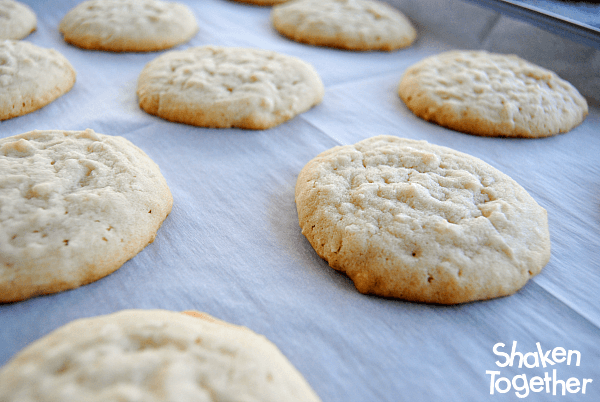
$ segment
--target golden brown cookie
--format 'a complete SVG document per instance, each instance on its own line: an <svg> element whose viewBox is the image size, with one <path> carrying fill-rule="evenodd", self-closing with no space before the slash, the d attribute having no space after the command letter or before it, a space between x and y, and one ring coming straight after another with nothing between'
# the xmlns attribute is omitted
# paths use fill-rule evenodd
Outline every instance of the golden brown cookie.
<svg viewBox="0 0 600 402"><path fill-rule="evenodd" d="M454 304L509 295L517 291L533 276L538 274L550 258L550 243L546 211L514 180L477 158L454 150L425 142L379 135L352 145L336 147L322 153L308 163L298 175L295 195L300 225L303 233L316 251L332 268L346 273L360 292L429 303Z"/></svg>
<svg viewBox="0 0 600 402"><path fill-rule="evenodd" d="M137 91L140 107L147 112L170 121L206 127L226 128L233 127L249 129L267 129L286 121L320 103L324 93L324 87L319 76L311 65L297 58L261 49L234 48L213 46L206 46L165 53L146 65L139 77Z"/></svg>
<svg viewBox="0 0 600 402"><path fill-rule="evenodd" d="M32 131L19 135L0 139L0 285L0 303L19 301L30 297L72 289L97 280L111 273L153 241L160 226L171 210L172 196L158 166L142 151L124 138L98 134L89 129L85 131Z"/></svg>
<svg viewBox="0 0 600 402"><path fill-rule="evenodd" d="M183 4L175 2L166 2L159 0L89 0L79 4L67 13L60 23L59 30L64 36L65 41L79 47L86 49L119 52L141 52L163 50L189 41L196 33L198 29L195 17L191 10Z"/></svg>
<svg viewBox="0 0 600 402"><path fill-rule="evenodd" d="M0 89L0 120L4 120L30 113L45 106L71 90L76 80L76 72L67 59L61 54L53 49L41 48L25 41L0 40Z"/></svg>
<svg viewBox="0 0 600 402"><path fill-rule="evenodd" d="M37 19L35 14L28 5L12 0L0 0L0 40L8 39L19 40L26 37L36 29L37 25Z"/></svg>
<svg viewBox="0 0 600 402"><path fill-rule="evenodd" d="M398 86L399 96L413 113L419 117L454 130L475 135L538 138L566 132L582 122L588 114L587 102L572 85L552 72L528 62L516 56L490 53L483 51L451 51L426 58L407 69Z"/></svg>
<svg viewBox="0 0 600 402"><path fill-rule="evenodd" d="M271 14L271 20L274 27L281 34L293 40L300 42L318 46L325 46L358 51L379 50L390 51L406 47L412 44L416 37L416 32L410 21L400 12L388 4L374 0L296 0L273 7Z"/></svg>
<svg viewBox="0 0 600 402"><path fill-rule="evenodd" d="M321 401L306 381L274 344L264 337L244 327L229 324L213 318L201 319L166 310L125 310L117 313L74 321L58 329L24 349L0 370L0 398L3 402L32 401L135 401L155 402L170 401L186 402L207 401L231 401L316 402Z"/></svg>
<svg viewBox="0 0 600 402"><path fill-rule="evenodd" d="M250 4L260 6L271 6L283 3L288 1L290 0L232 0L234 1L242 3Z"/></svg>

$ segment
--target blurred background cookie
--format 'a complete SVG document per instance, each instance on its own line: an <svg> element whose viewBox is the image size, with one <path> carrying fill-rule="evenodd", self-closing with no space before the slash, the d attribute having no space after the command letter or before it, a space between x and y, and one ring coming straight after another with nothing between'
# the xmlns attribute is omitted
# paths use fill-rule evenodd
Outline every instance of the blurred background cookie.
<svg viewBox="0 0 600 402"><path fill-rule="evenodd" d="M390 51L410 46L416 37L416 31L406 16L396 9L385 3L373 0L297 0L273 7L271 14L271 20L274 27L281 34L293 40L311 45L322 46L361 51L378 50Z"/></svg>
<svg viewBox="0 0 600 402"><path fill-rule="evenodd" d="M76 73L73 67L65 57L54 49L42 48L25 41L0 40L0 86L2 90L0 94L0 120L5 120L32 112L48 104L72 89L76 79Z"/></svg>
<svg viewBox="0 0 600 402"><path fill-rule="evenodd" d="M261 6L270 6L283 3L288 1L290 0L232 0L234 1L242 3L251 4Z"/></svg>
<svg viewBox="0 0 600 402"><path fill-rule="evenodd" d="M26 4L11 0L0 0L0 40L7 39L19 40L26 37L36 29L37 23L37 19L35 13Z"/></svg>
<svg viewBox="0 0 600 402"><path fill-rule="evenodd" d="M302 231L317 253L333 268L347 274L361 293L370 294L428 303L454 304L509 295L517 291L533 276L538 274L550 259L550 243L547 214L525 190L511 178L477 158L448 148L418 141L389 136L378 136L350 145L336 147L322 153L308 163L298 175L295 193L299 221Z"/></svg>
<svg viewBox="0 0 600 402"><path fill-rule="evenodd" d="M158 0L90 0L79 4L68 12L60 22L59 30L63 35L66 42L85 49L121 52L140 52L164 50L189 41L196 33L198 28L194 14L186 5L174 2L165 2Z"/></svg>
<svg viewBox="0 0 600 402"><path fill-rule="evenodd" d="M297 58L266 50L209 46L166 52L146 65L139 77L137 91L140 107L147 112L167 120L199 126L221 128L235 127L249 129L267 129L282 123L320 103L324 93L324 87L319 76L312 66Z"/></svg>
<svg viewBox="0 0 600 402"><path fill-rule="evenodd" d="M475 135L537 138L567 132L582 122L588 114L588 103L571 84L550 71L526 61L514 55L495 54L484 51L451 51L429 57L408 68L399 83L398 92L400 97L411 111L419 117L454 130Z"/></svg>
<svg viewBox="0 0 600 402"><path fill-rule="evenodd" d="M124 138L98 134L89 129L85 131L32 131L19 135L0 139L0 253L0 303L12 302L43 294L55 293L95 281L111 273L153 241L160 226L171 210L172 198L170 191L157 165L141 150Z"/></svg>
<svg viewBox="0 0 600 402"><path fill-rule="evenodd" d="M320 402L319 398L302 376L271 341L247 328L230 324L203 314L196 314L199 318L176 312L161 310L125 310L112 314L73 321L37 341L19 353L0 372L0 399L5 402L48 400L53 401L190 401L229 401Z"/></svg>

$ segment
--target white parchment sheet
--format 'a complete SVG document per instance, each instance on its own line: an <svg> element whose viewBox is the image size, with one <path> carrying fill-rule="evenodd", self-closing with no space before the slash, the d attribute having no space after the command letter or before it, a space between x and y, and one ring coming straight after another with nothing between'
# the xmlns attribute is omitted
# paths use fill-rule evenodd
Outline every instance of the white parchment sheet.
<svg viewBox="0 0 600 402"><path fill-rule="evenodd" d="M195 38L178 49L209 44L264 48L299 57L315 66L327 89L322 104L271 130L207 129L168 122L139 110L135 90L141 68L163 52L136 54L87 51L65 44L56 27L63 16L79 1L25 1L38 15L38 30L24 40L60 51L77 69L77 82L70 92L39 111L0 123L0 138L36 129L93 129L99 133L124 136L142 149L159 165L173 193L174 206L154 242L110 276L78 289L0 306L0 365L5 363L23 347L69 321L130 308L196 309L254 330L272 340L307 379L323 401L600 401L600 52L469 3L456 0L397 0L392 3L413 20L420 34L413 47L389 53L344 51L297 44L279 36L270 25L268 8L250 6L226 0L181 0L195 12L200 28ZM303 166L319 153L336 145L350 144L381 133L423 140L473 154L517 180L548 212L552 246L552 259L539 275L513 296L451 307L411 303L358 294L349 278L332 270L314 251L299 229L294 200L295 179ZM484 138L454 132L418 119L407 110L395 92L405 68L427 56L450 49L482 49L514 53L553 70L576 85L590 103L590 114L583 124L566 134L535 140ZM491 373L495 370L501 391L515 378L516 386L549 373L549 394L543 386L519 399L513 386L507 393L490 393ZM518 367L518 355L512 366L498 367L507 359L493 352L494 344L505 344L496 351L510 354L513 343L532 366L539 347L548 360L539 360L539 367ZM553 395L554 377L560 381L592 379L584 393L573 384L563 397L561 384L557 382L557 395ZM580 361L554 363L552 349L578 350Z"/></svg>

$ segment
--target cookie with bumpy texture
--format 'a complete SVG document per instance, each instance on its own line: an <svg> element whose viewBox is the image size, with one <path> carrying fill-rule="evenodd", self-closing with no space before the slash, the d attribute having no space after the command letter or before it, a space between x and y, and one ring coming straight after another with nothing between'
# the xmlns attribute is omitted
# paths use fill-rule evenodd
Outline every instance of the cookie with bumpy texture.
<svg viewBox="0 0 600 402"><path fill-rule="evenodd" d="M97 280L111 273L153 241L159 228L171 209L172 197L165 180L156 164L142 151L123 137L101 135L89 129L85 131L32 131L19 135L0 139L0 265L0 302L5 303L74 288Z"/></svg>
<svg viewBox="0 0 600 402"><path fill-rule="evenodd" d="M376 50L390 51L406 47L412 44L416 37L416 31L406 16L388 4L373 0L297 0L273 7L271 14L271 20L274 27L281 34L295 41L314 45L361 51Z"/></svg>
<svg viewBox="0 0 600 402"><path fill-rule="evenodd" d="M271 6L289 1L290 0L234 0L234 1L242 3L250 4L260 6Z"/></svg>
<svg viewBox="0 0 600 402"><path fill-rule="evenodd" d="M165 2L158 0L89 0L79 4L67 13L61 21L58 29L64 36L64 41L84 49L120 52L143 52L167 49L189 41L196 33L198 29L195 17L191 10L183 4L172 2Z"/></svg>
<svg viewBox="0 0 600 402"><path fill-rule="evenodd" d="M360 292L427 303L454 304L509 295L521 288L531 277L538 274L550 258L550 243L546 211L514 180L477 158L442 146L389 136L378 136L350 145L336 147L322 153L308 163L298 175L295 193L299 222L303 233L316 251L332 268L346 273Z"/></svg>
<svg viewBox="0 0 600 402"><path fill-rule="evenodd" d="M588 103L573 86L552 72L513 55L494 54L483 51L452 51L428 57L407 69L399 83L398 92L400 97L411 111L420 118L454 130L475 135L538 138L566 132L582 122L588 114Z"/></svg>
<svg viewBox="0 0 600 402"><path fill-rule="evenodd" d="M137 93L140 107L147 112L170 121L205 127L225 128L234 127L249 129L267 129L286 121L320 103L324 94L324 88L319 76L311 65L297 58L262 49L235 48L212 46L206 46L165 53L146 65L139 76Z"/></svg>
<svg viewBox="0 0 600 402"><path fill-rule="evenodd" d="M0 0L0 40L8 39L19 40L26 37L36 29L37 25L37 19L35 13L26 4L11 0Z"/></svg>
<svg viewBox="0 0 600 402"><path fill-rule="evenodd" d="M41 48L25 41L0 40L0 89L0 121L23 115L39 109L71 90L76 80L76 71L65 57L54 49Z"/></svg>
<svg viewBox="0 0 600 402"><path fill-rule="evenodd" d="M35 342L16 355L0 372L0 400L6 402L27 401L143 401L150 402L173 401L229 401L316 402L321 401L303 377L271 341L247 328L227 323L204 314L199 318L180 313L162 310L125 310L113 314L77 320L67 324Z"/></svg>

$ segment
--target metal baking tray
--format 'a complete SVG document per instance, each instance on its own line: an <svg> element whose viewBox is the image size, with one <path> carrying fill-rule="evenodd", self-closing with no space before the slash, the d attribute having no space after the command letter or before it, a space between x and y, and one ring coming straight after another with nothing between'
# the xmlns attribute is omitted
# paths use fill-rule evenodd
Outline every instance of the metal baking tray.
<svg viewBox="0 0 600 402"><path fill-rule="evenodd" d="M600 49L600 0L580 2L560 0L466 0L474 3L488 7L504 14L527 22L573 41Z"/></svg>

